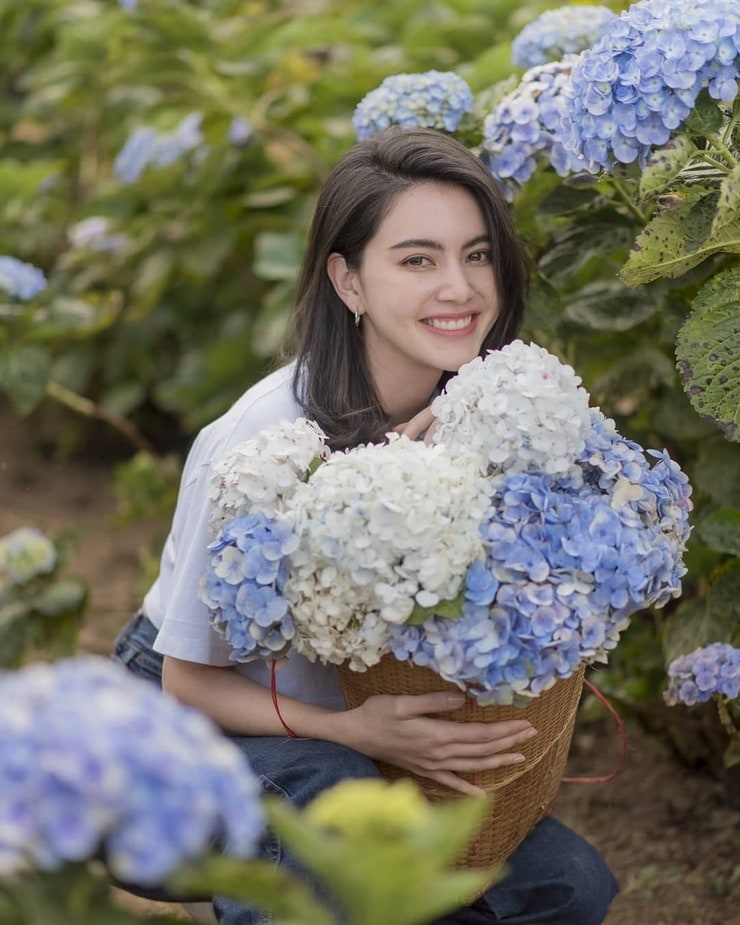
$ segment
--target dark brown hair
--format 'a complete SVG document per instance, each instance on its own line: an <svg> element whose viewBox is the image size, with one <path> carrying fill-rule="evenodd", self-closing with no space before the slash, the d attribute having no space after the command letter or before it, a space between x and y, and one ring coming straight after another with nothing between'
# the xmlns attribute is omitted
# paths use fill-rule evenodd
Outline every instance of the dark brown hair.
<svg viewBox="0 0 740 925"><path fill-rule="evenodd" d="M375 234L397 197L416 183L431 182L461 186L473 195L483 214L492 245L492 268L502 309L482 346L481 354L504 345L514 339L521 323L526 295L526 275L522 247L515 233L508 205L487 168L471 151L449 136L432 130L393 129L356 144L341 160L330 175L319 198L311 226L298 287L292 327L296 365L293 389L307 416L316 421L337 449L382 439L390 425L379 401L364 358L362 331L355 326L353 316L336 293L327 272L327 260L333 252L341 254L350 268L359 269L365 246Z"/></svg>

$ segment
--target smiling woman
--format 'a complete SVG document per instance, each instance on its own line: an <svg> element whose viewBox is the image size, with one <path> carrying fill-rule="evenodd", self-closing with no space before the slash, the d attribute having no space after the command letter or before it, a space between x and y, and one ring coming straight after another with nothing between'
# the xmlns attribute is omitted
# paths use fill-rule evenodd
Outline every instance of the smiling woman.
<svg viewBox="0 0 740 925"><path fill-rule="evenodd" d="M538 734L527 720L458 723L446 718L465 698L449 692L373 696L354 709L346 709L335 667L320 664L292 651L278 672L270 672L270 638L245 662L214 629L198 588L209 569L213 506L220 462L230 450L265 433L270 426L304 417L319 426L332 450L384 441L394 427L416 438L430 423L429 402L465 362L514 340L521 320L526 285L522 256L506 203L488 170L457 141L431 130L393 130L355 145L333 170L320 197L312 224L294 311L295 359L248 390L226 414L200 432L187 460L173 524L164 549L159 576L143 601L143 609L120 635L116 656L184 702L200 708L235 739L267 786L300 806L342 779L379 777L378 760L461 792L481 794L462 774L523 764L522 746ZM574 925L600 925L617 886L596 849L550 816L539 823L509 860L509 875L480 898L474 908L462 909L445 922ZM232 925L269 922L256 912L219 897L214 904L219 922ZM271 842L264 850L279 858L280 846ZM270 539L270 557L280 558ZM327 608L340 605L327 595Z"/></svg>
<svg viewBox="0 0 740 925"><path fill-rule="evenodd" d="M453 371L477 356L499 313L499 300L492 268L490 241L483 214L474 197L462 187L422 182L399 194L364 251L361 264L354 269L340 253L330 255L327 269L335 290L350 311L360 315L368 369L381 405L394 425L406 420L431 400L442 371ZM434 238L423 236L434 228Z"/></svg>

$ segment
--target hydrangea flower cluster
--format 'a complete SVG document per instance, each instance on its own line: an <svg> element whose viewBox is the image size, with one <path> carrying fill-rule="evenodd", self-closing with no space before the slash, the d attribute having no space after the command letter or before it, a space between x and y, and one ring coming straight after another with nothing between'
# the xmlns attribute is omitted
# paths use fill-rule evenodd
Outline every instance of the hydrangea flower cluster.
<svg viewBox="0 0 740 925"><path fill-rule="evenodd" d="M393 75L387 78L374 90L368 93L356 107L352 120L358 140L364 140L395 125L405 128L430 128L448 132L454 132L465 114L473 109L473 95L466 81L455 73L431 70L423 73Z"/></svg>
<svg viewBox="0 0 740 925"><path fill-rule="evenodd" d="M592 46L603 33L607 25L617 18L615 13L606 7L597 5L566 5L559 8L546 11L526 26L512 41L512 63L518 67L525 69L560 60L567 55L576 54Z"/></svg>
<svg viewBox="0 0 740 925"><path fill-rule="evenodd" d="M626 164L636 161L644 167L653 148L662 146L682 127L703 88L707 88L712 99L730 103L738 93L740 42L740 19L737 0L641 0L620 15L591 48L583 52L572 72L570 83L565 92L562 138L566 148L585 157L591 171L610 170L615 161Z"/></svg>
<svg viewBox="0 0 740 925"><path fill-rule="evenodd" d="M576 55L567 55L563 60L533 67L525 73L517 87L503 98L483 122L483 160L494 175L507 186L506 180L522 185L531 177L540 159L547 159L561 177L584 170L586 165L582 157L566 150L561 141L561 120L565 103L564 90L570 79L571 70L578 59Z"/></svg>
<svg viewBox="0 0 740 925"><path fill-rule="evenodd" d="M47 282L44 273L39 269L31 264L22 261L15 257L2 255L0 259L0 290L4 290L9 295L23 301L29 301L46 288Z"/></svg>
<svg viewBox="0 0 740 925"><path fill-rule="evenodd" d="M36 664L0 676L0 789L1 875L13 875L29 868L54 871L65 864L101 855L116 878L149 886L159 884L182 863L208 853L214 841L236 856L251 856L264 827L259 783L243 755L201 713L163 695L155 686L136 678L111 660L93 656L81 656L52 664Z"/></svg>
<svg viewBox="0 0 740 925"><path fill-rule="evenodd" d="M731 700L740 697L740 649L729 644L717 642L697 649L672 661L668 667L669 685L668 690L664 692L664 698L667 704L672 706L680 702L690 706L710 700L714 696L722 696Z"/></svg>
<svg viewBox="0 0 740 925"><path fill-rule="evenodd" d="M270 515L285 510L285 503L299 483L306 480L312 467L328 456L326 437L316 425L304 418L298 418L294 423L281 422L260 432L254 439L242 442L227 453L225 457L214 467L209 486L209 498L213 506L212 528L214 532L231 519L251 512L260 511Z"/></svg>
<svg viewBox="0 0 740 925"><path fill-rule="evenodd" d="M57 566L58 560L57 550L53 542L37 529L26 527L20 527L0 539L0 588L6 581L13 585L25 585L38 576L51 574Z"/></svg>
<svg viewBox="0 0 740 925"><path fill-rule="evenodd" d="M663 453L652 469L638 444L625 440L597 409L591 409L592 431L576 460L577 471L561 477L532 471L494 475L492 503L481 528L487 555L484 563L474 562L468 570L462 620L449 621L435 615L420 626L396 627L390 645L395 656L429 668L463 688L469 687L480 703L525 704L561 679L571 676L582 662L606 661L607 652L615 647L633 612L649 606L661 606L681 592L682 555L689 532L690 486L684 473Z"/></svg>
<svg viewBox="0 0 740 925"><path fill-rule="evenodd" d="M417 606L425 609L455 598L463 587L464 576L470 562L483 554L479 526L487 504L487 488L473 457L457 456L441 446L430 446L398 437L385 444L364 446L332 455L295 493L291 501L299 544L291 559L284 593L296 627L295 648L309 659L338 664L347 660L356 671L376 663L387 650L390 628L409 619Z"/></svg>
<svg viewBox="0 0 740 925"><path fill-rule="evenodd" d="M439 422L432 438L456 454L473 453L480 457L482 471L488 475L532 471L555 476L577 471L576 458L583 449L591 428L589 396L572 368L540 346L516 340L498 350L489 352L485 358L478 357L461 367L457 375L449 381L443 393L433 401L432 410Z"/></svg>
<svg viewBox="0 0 740 925"><path fill-rule="evenodd" d="M108 217L97 215L85 218L74 224L68 231L68 238L73 248L90 250L101 253L114 253L121 250L129 241L129 237L124 234L110 234L110 223Z"/></svg>
<svg viewBox="0 0 740 925"><path fill-rule="evenodd" d="M271 518L259 511L235 518L224 525L217 538L208 548L211 553L210 567L201 585L200 596L211 612L211 624L232 648L230 655L232 661L244 662L257 658L278 659L286 655L295 634L293 622L283 593L288 567L288 558L297 546L297 539L288 522Z"/></svg>
<svg viewBox="0 0 740 925"><path fill-rule="evenodd" d="M177 127L169 133L161 133L150 127L139 128L128 138L123 147L114 160L113 169L116 176L124 183L135 183L148 166L164 167L170 166L188 152L198 148L204 139L201 129L202 113L194 111L185 116Z"/></svg>
<svg viewBox="0 0 740 925"><path fill-rule="evenodd" d="M463 366L431 406L439 422L431 445L390 434L386 443L332 453L311 472L322 435L315 431L296 468L292 453L273 454L265 464L266 499L251 469L237 505L219 486L213 501L234 511L248 509L250 491L256 493L255 511L229 521L212 547L215 554L205 586L218 630L227 629L238 660L282 655L291 647L310 659L363 671L387 653L431 669L475 696L481 703L524 704L587 662L606 659L636 610L664 604L680 593L684 550L690 532L691 488L685 475L665 452L647 451L619 434L613 422L589 404L589 396L572 368L539 346L517 341ZM285 427L281 439L291 445L290 427L305 434L305 420ZM226 468L236 474L248 461L233 460ZM273 470L286 469L286 483Z"/></svg>

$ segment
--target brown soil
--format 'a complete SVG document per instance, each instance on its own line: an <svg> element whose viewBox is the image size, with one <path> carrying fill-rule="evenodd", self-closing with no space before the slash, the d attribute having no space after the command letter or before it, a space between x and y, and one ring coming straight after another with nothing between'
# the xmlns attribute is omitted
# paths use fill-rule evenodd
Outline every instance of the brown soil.
<svg viewBox="0 0 740 925"><path fill-rule="evenodd" d="M628 759L618 776L606 784L563 784L557 810L558 817L590 839L601 850L623 886L606 919L606 925L740 925L740 808L730 803L726 786L706 774L683 766L658 740L628 722ZM82 576L89 584L91 596L80 639L81 648L106 654L117 631L140 601L140 557L160 539L164 525L156 521L120 527L114 524L115 504L110 489L110 467L96 461L94 451L85 462L44 460L33 450L30 428L5 414L0 419L0 536L22 525L35 526L51 534L71 528L80 531L80 540L67 572ZM579 720L568 769L568 775L606 775L619 761L620 742L612 719L587 724ZM126 904L145 913L160 910L150 904L126 900Z"/></svg>

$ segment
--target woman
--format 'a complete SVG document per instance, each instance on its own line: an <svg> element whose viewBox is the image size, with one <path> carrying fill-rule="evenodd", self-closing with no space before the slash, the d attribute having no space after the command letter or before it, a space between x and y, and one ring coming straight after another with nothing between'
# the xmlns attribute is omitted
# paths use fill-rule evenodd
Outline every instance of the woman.
<svg viewBox="0 0 740 925"><path fill-rule="evenodd" d="M459 705L463 695L374 696L357 709L346 711L334 668L311 663L294 653L277 674L281 716L272 705L267 664L233 665L227 645L211 630L207 607L198 600L198 585L207 568L209 471L228 449L277 421L306 416L318 422L336 449L379 440L392 429L416 438L434 424L428 405L445 381L466 362L513 339L521 322L526 287L521 250L505 203L488 171L469 150L447 136L428 130L394 130L356 145L334 169L319 199L308 242L294 316L295 359L248 390L225 415L201 431L187 459L172 528L163 552L160 575L144 599L143 610L120 636L115 653L133 669L157 680L162 659L162 684L169 693L209 714L239 744L266 785L302 806L323 789L344 778L378 776L372 759L380 759L467 793L480 792L458 774L520 763L519 746L537 733L527 721L458 724L445 719L445 713ZM510 874L473 906L444 921L595 925L602 922L617 885L595 849L552 818L541 822L510 860ZM219 921L231 925L271 921L253 911L218 898L214 904Z"/></svg>

